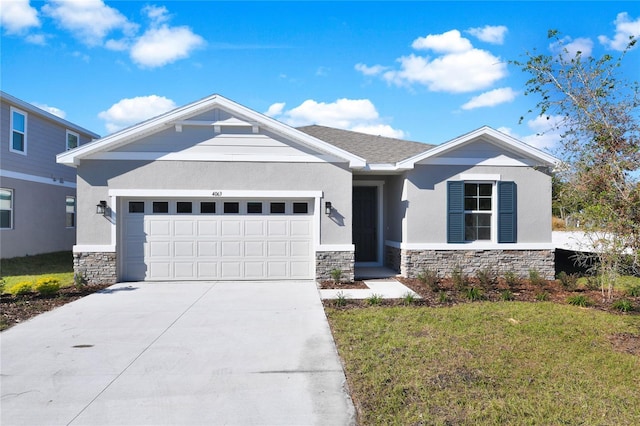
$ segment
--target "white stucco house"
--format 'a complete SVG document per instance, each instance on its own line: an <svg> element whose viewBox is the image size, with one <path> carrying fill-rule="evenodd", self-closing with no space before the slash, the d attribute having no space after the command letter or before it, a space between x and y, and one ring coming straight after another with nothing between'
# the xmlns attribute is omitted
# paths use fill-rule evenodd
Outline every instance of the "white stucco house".
<svg viewBox="0 0 640 426"><path fill-rule="evenodd" d="M328 278L332 269L340 269L351 279L357 266L385 265L410 278L428 267L446 276L457 266L471 274L480 267L526 275L531 268L552 279L554 272L554 253L551 236L551 170L558 161L552 156L486 126L436 146L318 126L293 128L223 97L215 94L59 155L57 161L77 169L77 244L74 248L74 268L90 282L196 280L259 280Z"/></svg>

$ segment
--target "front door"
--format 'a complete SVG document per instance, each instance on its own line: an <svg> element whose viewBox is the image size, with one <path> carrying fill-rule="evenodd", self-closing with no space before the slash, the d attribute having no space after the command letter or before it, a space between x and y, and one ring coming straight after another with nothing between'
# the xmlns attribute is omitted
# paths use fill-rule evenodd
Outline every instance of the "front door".
<svg viewBox="0 0 640 426"><path fill-rule="evenodd" d="M353 222L352 237L355 248L355 262L378 262L378 227L377 206L378 188L375 186L355 186L353 189Z"/></svg>

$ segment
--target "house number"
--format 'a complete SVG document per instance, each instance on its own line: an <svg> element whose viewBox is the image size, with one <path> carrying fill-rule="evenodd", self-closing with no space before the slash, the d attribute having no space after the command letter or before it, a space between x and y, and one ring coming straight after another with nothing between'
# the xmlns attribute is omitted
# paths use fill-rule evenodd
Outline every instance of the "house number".
<svg viewBox="0 0 640 426"><path fill-rule="evenodd" d="M222 195L222 191L213 191L212 194L213 197L221 197Z"/></svg>

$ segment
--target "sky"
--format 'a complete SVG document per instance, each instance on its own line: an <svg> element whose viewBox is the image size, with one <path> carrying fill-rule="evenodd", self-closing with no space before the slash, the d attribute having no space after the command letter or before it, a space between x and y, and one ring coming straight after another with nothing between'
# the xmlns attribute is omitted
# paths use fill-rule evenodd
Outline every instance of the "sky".
<svg viewBox="0 0 640 426"><path fill-rule="evenodd" d="M316 124L434 144L439 144L487 125L553 153L558 143L558 133L548 132L548 121L527 112L535 107L537 99L524 94L527 75L508 61L525 60L525 52L553 53L546 31L559 30L567 46L588 55L619 54L632 34L640 37L640 1L538 1L502 1L320 2L298 1L281 2L207 1L0 0L0 89L103 136L146 119L216 93L292 126ZM629 80L640 80L640 47L627 54L621 72Z"/></svg>

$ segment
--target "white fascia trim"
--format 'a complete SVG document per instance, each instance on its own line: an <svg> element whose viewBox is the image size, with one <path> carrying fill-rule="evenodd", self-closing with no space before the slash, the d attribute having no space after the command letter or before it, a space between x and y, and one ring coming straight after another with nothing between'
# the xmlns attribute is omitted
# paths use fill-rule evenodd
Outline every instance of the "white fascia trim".
<svg viewBox="0 0 640 426"><path fill-rule="evenodd" d="M516 243L512 244L508 243L478 243L478 242L463 244L433 243L405 243L394 241L386 240L385 245L399 249L414 250L449 250L453 251L460 250L469 250L473 251L484 250L552 250L555 248L553 243Z"/></svg>
<svg viewBox="0 0 640 426"><path fill-rule="evenodd" d="M153 189L109 189L108 196L133 197L179 198L320 198L324 195L322 191L297 191L275 190L228 190L222 189L200 190L175 190Z"/></svg>
<svg viewBox="0 0 640 426"><path fill-rule="evenodd" d="M50 185L60 187L64 187L74 189L76 189L76 182L68 182L63 179L59 177L54 176L49 178L5 170L0 170L0 177L5 178L11 178L31 182Z"/></svg>
<svg viewBox="0 0 640 426"><path fill-rule="evenodd" d="M532 167L540 164L529 159L516 159L505 156L500 156L492 158L456 157L450 157L428 158L422 161L416 162L416 163L428 165L454 165L477 166L521 166Z"/></svg>
<svg viewBox="0 0 640 426"><path fill-rule="evenodd" d="M338 162L335 156L325 155L297 155L293 156L281 155L232 154L215 154L180 152L175 153L159 152L101 152L86 157L87 159L104 160L132 160L155 161L207 161L230 162L270 162L293 163L333 163Z"/></svg>
<svg viewBox="0 0 640 426"><path fill-rule="evenodd" d="M355 251L355 245L351 244L322 244L315 247L315 252L327 252L340 251L351 252Z"/></svg>
<svg viewBox="0 0 640 426"><path fill-rule="evenodd" d="M85 253L90 252L100 253L104 252L115 253L116 251L116 246L111 244L107 245L73 245L73 253Z"/></svg>
<svg viewBox="0 0 640 426"><path fill-rule="evenodd" d="M459 180L464 181L501 181L501 174L478 174L468 173L464 173L459 175Z"/></svg>

